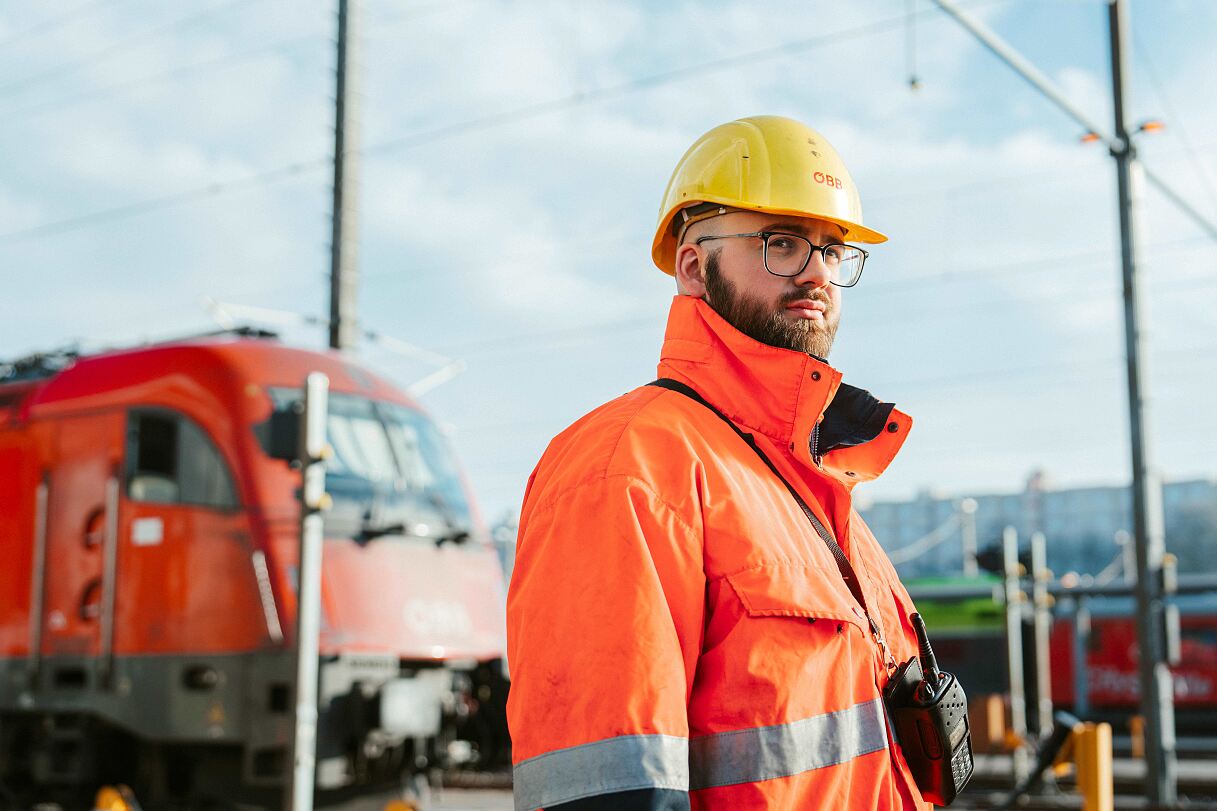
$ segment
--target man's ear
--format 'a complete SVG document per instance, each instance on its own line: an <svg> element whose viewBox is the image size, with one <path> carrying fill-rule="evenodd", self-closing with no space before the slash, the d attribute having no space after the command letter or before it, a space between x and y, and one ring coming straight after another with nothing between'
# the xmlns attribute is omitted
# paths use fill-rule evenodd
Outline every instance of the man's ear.
<svg viewBox="0 0 1217 811"><path fill-rule="evenodd" d="M678 292L683 295L687 295L699 298L704 297L706 293L702 252L694 243L686 243L678 246L675 259L675 274Z"/></svg>

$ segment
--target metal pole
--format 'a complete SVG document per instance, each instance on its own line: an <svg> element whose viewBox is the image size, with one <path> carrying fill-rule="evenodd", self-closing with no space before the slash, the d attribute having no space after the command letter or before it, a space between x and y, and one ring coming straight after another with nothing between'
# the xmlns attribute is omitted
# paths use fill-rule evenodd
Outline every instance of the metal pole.
<svg viewBox="0 0 1217 811"><path fill-rule="evenodd" d="M1103 140L1116 160L1121 234L1133 489L1134 541L1136 545L1139 658L1142 705L1147 727L1147 799L1158 805L1174 802L1177 792L1172 682L1164 660L1165 614L1159 579L1163 552L1163 522L1160 487L1153 477L1145 429L1148 409L1141 392L1143 369L1142 339L1138 317L1135 251L1135 210L1142 174L1127 127L1124 78L1127 74L1128 0L1108 0L1115 133L1108 133L1065 98L1061 91L1002 39L960 9L952 0L933 0L983 44L1067 114ZM1212 235L1217 229L1198 215L1194 208L1185 205L1183 212L1200 223ZM1182 198L1170 192L1167 198L1178 206ZM1166 188L1160 178L1154 178L1156 186Z"/></svg>
<svg viewBox="0 0 1217 811"><path fill-rule="evenodd" d="M1027 734L1026 698L1023 669L1022 620L1022 605L1024 597L1020 583L1021 567L1018 561L1018 535L1016 527L1008 526L1003 532L1004 596L1006 612L1006 633L1011 715L1011 731L1020 742L1013 754L1014 778L1015 786L1028 775L1030 766L1025 742Z"/></svg>
<svg viewBox="0 0 1217 811"><path fill-rule="evenodd" d="M1078 594L1074 599L1073 646L1074 680L1074 701L1073 714L1083 721L1090 711L1089 700L1089 682L1088 653L1091 624L1088 596Z"/></svg>
<svg viewBox="0 0 1217 811"><path fill-rule="evenodd" d="M359 21L359 0L338 0L337 77L331 254L329 346L337 350L354 347L358 334L357 301L358 289L358 222L355 208L358 198L359 138L356 97L358 75L357 64Z"/></svg>
<svg viewBox="0 0 1217 811"><path fill-rule="evenodd" d="M36 489L35 502L34 552L31 575L31 592L29 625L30 641L30 654L28 668L27 686L31 689L39 687L42 650L42 631L43 627L46 585L45 579L48 511L49 497L49 476L44 470L39 484Z"/></svg>
<svg viewBox="0 0 1217 811"><path fill-rule="evenodd" d="M328 505L325 483L324 459L327 454L326 427L329 380L323 373L311 373L306 381L301 430L300 460L302 464L301 510L302 518L297 597L295 722L292 743L293 774L286 807L290 811L312 811L314 791L318 710L318 673L321 573L324 528L321 513Z"/></svg>
<svg viewBox="0 0 1217 811"><path fill-rule="evenodd" d="M976 515L978 504L976 500L971 498L964 498L960 504L960 526L963 567L963 574L967 577L978 577Z"/></svg>
<svg viewBox="0 0 1217 811"><path fill-rule="evenodd" d="M1165 609L1161 591L1161 572L1164 549L1164 522L1160 484L1152 469L1149 438L1145 427L1149 424L1149 405L1141 390L1144 371L1144 338L1139 319L1140 294L1136 282L1136 216L1141 180L1134 147L1127 131L1128 100L1126 86L1129 20L1127 0L1110 0L1108 7L1114 118L1118 148L1111 149L1116 161L1120 224L1132 473L1133 539L1136 549L1139 664L1142 709L1146 722L1146 797L1152 804L1171 804L1177 799L1177 777L1172 682L1165 660Z"/></svg>
<svg viewBox="0 0 1217 811"><path fill-rule="evenodd" d="M1034 623L1033 630L1035 657L1036 728L1039 737L1043 738L1050 734L1053 724L1053 704L1051 690L1050 638L1052 623L1052 597L1047 590L1053 574L1046 567L1046 542L1043 532L1036 532L1031 537L1032 599Z"/></svg>

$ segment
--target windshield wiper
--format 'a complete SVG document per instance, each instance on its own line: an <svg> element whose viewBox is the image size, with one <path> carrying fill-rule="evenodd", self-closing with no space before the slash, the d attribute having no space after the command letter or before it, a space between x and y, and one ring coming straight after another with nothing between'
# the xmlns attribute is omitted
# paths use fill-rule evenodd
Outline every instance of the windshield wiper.
<svg viewBox="0 0 1217 811"><path fill-rule="evenodd" d="M377 538L389 535L400 535L434 541L437 547L449 542L460 545L470 540L470 532L463 530L455 529L445 534L435 535L414 533L409 531L404 523L396 523L373 527L366 525L354 539L359 544L365 544Z"/></svg>
<svg viewBox="0 0 1217 811"><path fill-rule="evenodd" d="M409 523L401 521L379 523L377 519L384 520L386 513L383 493L374 491L372 500L363 516L359 533L353 538L360 546L383 536L397 535L433 541L438 548L446 543L463 545L472 538L470 531L463 527L457 516L440 493L433 491L427 494L427 500L439 514L443 526L433 526L438 532L430 532L433 527L430 523Z"/></svg>
<svg viewBox="0 0 1217 811"><path fill-rule="evenodd" d="M404 535L408 534L404 523L396 523L377 526L370 526L365 524L358 535L353 539L360 544L364 544L382 536L391 535Z"/></svg>
<svg viewBox="0 0 1217 811"><path fill-rule="evenodd" d="M441 546L446 542L451 542L457 545L462 545L472 539L469 531L462 528L456 514L438 490L433 490L428 494L431 502L440 513L448 529L447 535L436 538L436 546Z"/></svg>

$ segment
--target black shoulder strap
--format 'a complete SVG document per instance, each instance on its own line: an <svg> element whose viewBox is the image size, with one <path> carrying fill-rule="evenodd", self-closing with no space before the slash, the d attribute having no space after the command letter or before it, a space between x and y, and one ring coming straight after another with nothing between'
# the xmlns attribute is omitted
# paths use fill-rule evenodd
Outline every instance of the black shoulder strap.
<svg viewBox="0 0 1217 811"><path fill-rule="evenodd" d="M660 378L646 385L667 389L684 395L700 403L724 421L760 458L773 473L786 487L818 534L832 553L842 577L850 591L870 621L872 631L877 633L878 627L870 617L859 581L851 563L834 537L817 517L800 495L758 446L753 436L743 431L731 420L693 389L682 382L666 378Z"/></svg>

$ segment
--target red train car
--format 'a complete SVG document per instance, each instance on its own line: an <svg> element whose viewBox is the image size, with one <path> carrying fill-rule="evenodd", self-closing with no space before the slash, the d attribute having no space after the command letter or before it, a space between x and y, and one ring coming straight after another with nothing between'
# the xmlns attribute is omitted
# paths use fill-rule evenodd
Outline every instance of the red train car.
<svg viewBox="0 0 1217 811"><path fill-rule="evenodd" d="M1137 633L1134 618L1127 614L1121 616L1098 616L1092 617L1086 655L1087 699L1092 710L1138 712L1140 704ZM1213 717L1217 708L1217 614L1210 609L1205 613L1183 613L1180 620L1180 661L1170 669L1174 687L1174 705L1186 722L1190 713L1203 712L1206 718ZM1072 618L1062 618L1055 623L1050 640L1050 654L1053 662L1051 687L1054 703L1075 707L1075 666L1073 647L1074 628Z"/></svg>
<svg viewBox="0 0 1217 811"><path fill-rule="evenodd" d="M53 786L78 787L116 779L138 783L146 798L208 795L226 799L281 790L289 771L300 473L289 465L294 410L308 372L325 372L331 384L327 486L335 504L327 514L323 565L318 784L326 788L365 783L423 767L496 757L507 744L502 704L505 696L503 574L451 452L431 419L397 389L338 354L291 349L264 335L228 333L53 362L47 357L9 366L0 386L0 787L10 794Z"/></svg>

